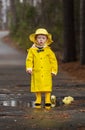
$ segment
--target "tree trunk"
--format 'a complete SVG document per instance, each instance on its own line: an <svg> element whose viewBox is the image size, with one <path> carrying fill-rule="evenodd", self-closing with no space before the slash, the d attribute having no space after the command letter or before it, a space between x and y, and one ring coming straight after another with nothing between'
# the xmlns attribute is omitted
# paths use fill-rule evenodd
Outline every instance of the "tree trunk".
<svg viewBox="0 0 85 130"><path fill-rule="evenodd" d="M10 0L11 8L11 18L12 16L11 21L12 19L12 24L13 26L17 26L18 20L17 19L16 6L16 0Z"/></svg>
<svg viewBox="0 0 85 130"><path fill-rule="evenodd" d="M85 65L85 0L81 0L80 3L80 63L83 65Z"/></svg>
<svg viewBox="0 0 85 130"><path fill-rule="evenodd" d="M79 59L80 45L80 0L74 0L74 5L75 19L75 31L76 45L76 50L78 55L78 59Z"/></svg>
<svg viewBox="0 0 85 130"><path fill-rule="evenodd" d="M63 62L69 62L77 60L76 59L76 45L75 34L75 30L74 15L74 0L63 0L63 13L64 27L64 47L63 58Z"/></svg>
<svg viewBox="0 0 85 130"><path fill-rule="evenodd" d="M2 1L0 0L0 29L2 29Z"/></svg>

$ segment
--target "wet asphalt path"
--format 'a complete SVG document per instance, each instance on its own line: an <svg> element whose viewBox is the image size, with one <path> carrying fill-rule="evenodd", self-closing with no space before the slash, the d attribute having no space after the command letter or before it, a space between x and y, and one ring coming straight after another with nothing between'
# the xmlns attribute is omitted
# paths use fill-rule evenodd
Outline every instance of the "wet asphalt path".
<svg viewBox="0 0 85 130"><path fill-rule="evenodd" d="M60 67L59 68L59 73L57 77L53 77L53 94L55 94L57 98L57 106L49 111L48 111L43 108L39 110L37 110L33 108L34 104L33 104L35 99L34 94L30 93L30 76L26 74L25 69L25 62L26 54L9 46L1 40L2 37L8 34L7 30L4 32L0 32L0 130L36 130L34 129L41 130L84 130L85 128L85 83L80 82L75 79L76 78L71 77L66 73L62 71ZM71 105L67 106L62 104L62 98L66 96L73 96L75 100L74 101Z"/></svg>
<svg viewBox="0 0 85 130"><path fill-rule="evenodd" d="M25 55L20 52L19 53L16 49L9 46L2 42L2 40L0 40L0 66L17 66L20 65L18 66L23 65L25 64ZM3 36L8 34L10 32L6 31L4 32L0 32L0 37L4 37Z"/></svg>

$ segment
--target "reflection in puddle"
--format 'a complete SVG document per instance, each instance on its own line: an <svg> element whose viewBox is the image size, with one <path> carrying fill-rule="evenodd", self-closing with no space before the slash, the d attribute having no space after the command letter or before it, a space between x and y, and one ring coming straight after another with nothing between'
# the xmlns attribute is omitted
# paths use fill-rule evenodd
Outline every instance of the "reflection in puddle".
<svg viewBox="0 0 85 130"><path fill-rule="evenodd" d="M35 106L34 102L36 101L29 101L22 99L22 95L19 93L17 95L11 94L0 94L0 106L8 107L6 106L13 107L30 107L34 108ZM19 99L20 97L21 99ZM26 95L25 94L25 96L26 96Z"/></svg>
<svg viewBox="0 0 85 130"><path fill-rule="evenodd" d="M5 101L7 100L3 101L0 101L0 106L5 106L18 107L18 106L25 107L30 107L34 108L35 106L34 101L28 102L23 101L19 101L12 99L14 100L9 100Z"/></svg>
<svg viewBox="0 0 85 130"><path fill-rule="evenodd" d="M22 96L20 93L16 95L12 94L9 95L5 94L0 94L0 106L4 106L4 107L8 106L13 107L26 107L24 108L28 107L27 108L29 107L34 108L35 106L34 101L29 101L25 98L22 98ZM72 104L70 108L70 104L68 108L71 109L69 108L73 109L79 107L77 108L82 107L82 108L85 107L85 97L75 97L75 100ZM64 97L58 97L57 100L56 104L58 104L55 106L59 107L58 106L60 107L65 105L63 104L62 103L62 98ZM42 102L42 106L44 106L44 102Z"/></svg>
<svg viewBox="0 0 85 130"><path fill-rule="evenodd" d="M14 100L10 100L12 101L3 101L3 106L12 106L13 107L17 106L17 102Z"/></svg>

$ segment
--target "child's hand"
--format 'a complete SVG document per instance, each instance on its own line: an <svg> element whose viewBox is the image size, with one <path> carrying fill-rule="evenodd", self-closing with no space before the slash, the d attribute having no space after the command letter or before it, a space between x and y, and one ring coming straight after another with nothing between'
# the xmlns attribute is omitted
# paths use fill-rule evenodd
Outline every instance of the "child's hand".
<svg viewBox="0 0 85 130"><path fill-rule="evenodd" d="M52 76L55 76L56 74L52 72L52 74L51 72Z"/></svg>
<svg viewBox="0 0 85 130"><path fill-rule="evenodd" d="M56 75L52 73L52 76L54 76Z"/></svg>
<svg viewBox="0 0 85 130"><path fill-rule="evenodd" d="M27 70L25 71L29 74L32 74L32 70Z"/></svg>

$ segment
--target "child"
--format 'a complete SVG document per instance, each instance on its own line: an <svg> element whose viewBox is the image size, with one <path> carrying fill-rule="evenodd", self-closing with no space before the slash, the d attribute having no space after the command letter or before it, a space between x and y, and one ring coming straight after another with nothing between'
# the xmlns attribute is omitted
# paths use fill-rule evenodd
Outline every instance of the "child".
<svg viewBox="0 0 85 130"><path fill-rule="evenodd" d="M32 47L26 51L28 51L28 54L26 60L26 72L30 74L31 74L31 92L34 92L36 95L35 108L41 108L41 99L42 93L45 93L45 107L46 109L50 109L51 107L51 98L50 100L52 89L52 75L56 75L58 71L58 65L57 60L54 53L53 52L48 45L50 45L53 41L52 42L52 37L50 33L48 33L46 29L42 28L38 28L40 29L37 29L35 33L30 35L29 37L30 41L32 41L34 43Z"/></svg>

